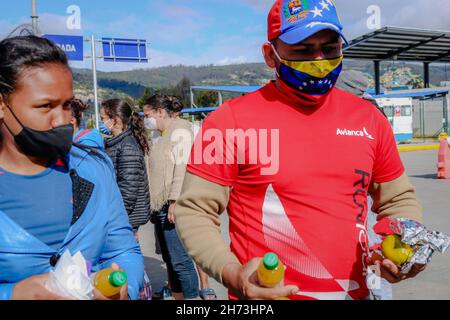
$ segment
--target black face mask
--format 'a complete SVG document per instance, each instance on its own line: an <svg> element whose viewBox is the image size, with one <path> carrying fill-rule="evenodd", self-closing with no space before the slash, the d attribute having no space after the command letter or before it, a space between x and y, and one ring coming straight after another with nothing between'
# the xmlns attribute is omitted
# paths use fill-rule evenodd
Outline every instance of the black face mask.
<svg viewBox="0 0 450 320"><path fill-rule="evenodd" d="M23 129L19 134L15 136L4 122L10 133L14 136L15 142L22 152L32 157L56 159L60 157L64 158L70 151L72 146L73 130L73 126L70 124L62 126L46 131L38 131L25 127L16 116L11 109L9 105L8 107L11 113Z"/></svg>

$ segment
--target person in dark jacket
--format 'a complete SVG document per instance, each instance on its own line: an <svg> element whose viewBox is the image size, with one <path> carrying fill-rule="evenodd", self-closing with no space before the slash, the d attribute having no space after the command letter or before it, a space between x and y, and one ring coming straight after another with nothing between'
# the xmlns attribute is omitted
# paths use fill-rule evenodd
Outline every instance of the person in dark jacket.
<svg viewBox="0 0 450 320"><path fill-rule="evenodd" d="M105 142L106 151L110 157L115 167L117 182L129 217L129 221L134 231L135 239L139 243L138 231L140 226L144 225L150 220L150 199L148 179L146 167L145 156L150 152L150 147L145 128L143 118L133 111L130 105L125 101L118 99L112 99L103 102L100 114L102 122L100 127L106 136L112 136ZM139 300L151 300L152 296L151 284L147 274L144 271L144 280L143 287L139 294Z"/></svg>
<svg viewBox="0 0 450 320"><path fill-rule="evenodd" d="M112 99L103 102L100 112L100 116L105 128L109 130L108 134L112 136L105 143L107 152L113 162L116 173L116 177L131 224L136 234L140 226L144 225L149 221L150 215L150 198L148 181L145 160L145 155L149 153L150 147L145 131L144 122L142 118L135 114L128 103L119 99Z"/></svg>

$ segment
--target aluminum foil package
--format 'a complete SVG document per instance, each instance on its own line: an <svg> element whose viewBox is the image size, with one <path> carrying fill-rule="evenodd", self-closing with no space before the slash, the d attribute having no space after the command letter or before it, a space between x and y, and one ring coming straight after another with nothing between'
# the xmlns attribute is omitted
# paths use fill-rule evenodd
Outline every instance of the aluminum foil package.
<svg viewBox="0 0 450 320"><path fill-rule="evenodd" d="M441 232L433 231L429 231L425 226L418 222L412 220L401 218L393 221L391 227L394 232L402 237L402 242L410 245L414 249L415 253L411 260L402 267L401 271L403 274L407 274L415 264L420 264L424 265L430 262L434 253L436 252L443 253L447 250L450 245L450 236Z"/></svg>

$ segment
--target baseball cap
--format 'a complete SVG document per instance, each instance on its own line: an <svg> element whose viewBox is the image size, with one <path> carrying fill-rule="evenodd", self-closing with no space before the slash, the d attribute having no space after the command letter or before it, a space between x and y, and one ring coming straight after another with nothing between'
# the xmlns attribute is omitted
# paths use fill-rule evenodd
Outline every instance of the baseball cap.
<svg viewBox="0 0 450 320"><path fill-rule="evenodd" d="M271 41L277 38L288 44L296 44L303 41L318 32L327 29L333 30L340 34L344 41L349 44L342 32L343 28L338 17L336 6L333 0L276 0L268 16L268 40Z"/></svg>

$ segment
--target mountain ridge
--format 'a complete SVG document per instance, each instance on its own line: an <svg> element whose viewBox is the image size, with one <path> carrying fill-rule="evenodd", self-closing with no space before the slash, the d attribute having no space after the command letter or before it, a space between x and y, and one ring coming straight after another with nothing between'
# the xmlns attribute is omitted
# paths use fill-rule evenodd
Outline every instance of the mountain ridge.
<svg viewBox="0 0 450 320"><path fill-rule="evenodd" d="M144 92L146 88L160 89L170 87L174 87L184 78L188 78L193 85L213 86L220 85L263 85L274 78L274 72L263 63L246 63L222 66L211 65L197 66L190 66L178 65L118 72L98 72L97 76L102 98L113 96L128 96L134 99L139 98ZM382 81L388 87L403 86L409 83L413 86L419 86L422 80L423 65L417 64L383 62L382 67ZM92 72L88 69L73 69L75 86L80 95L89 95L89 91L92 91ZM365 61L347 60L344 63L344 71L352 70L360 73L366 78L368 83L373 87L373 63ZM442 65L431 66L430 72L432 85L437 86L443 81L449 78L450 72Z"/></svg>

